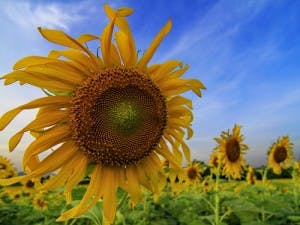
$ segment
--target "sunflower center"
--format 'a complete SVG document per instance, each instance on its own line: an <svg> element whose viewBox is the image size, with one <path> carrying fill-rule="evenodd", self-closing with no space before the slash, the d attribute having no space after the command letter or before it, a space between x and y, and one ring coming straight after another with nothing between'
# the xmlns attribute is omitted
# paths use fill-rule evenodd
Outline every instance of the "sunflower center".
<svg viewBox="0 0 300 225"><path fill-rule="evenodd" d="M284 161L287 157L287 152L286 148L279 146L280 147L276 147L274 154L274 158L277 163L280 163Z"/></svg>
<svg viewBox="0 0 300 225"><path fill-rule="evenodd" d="M230 162L235 162L239 159L241 151L240 148L239 142L234 138L230 139L226 144L226 153L227 157Z"/></svg>
<svg viewBox="0 0 300 225"><path fill-rule="evenodd" d="M193 167L190 167L187 171L187 175L189 179L193 180L196 179L198 172L197 174L197 169Z"/></svg>
<svg viewBox="0 0 300 225"><path fill-rule="evenodd" d="M42 199L37 199L37 203L39 207L44 208L46 206L46 202Z"/></svg>
<svg viewBox="0 0 300 225"><path fill-rule="evenodd" d="M34 186L34 182L30 180L28 180L25 185L27 188L33 188Z"/></svg>
<svg viewBox="0 0 300 225"><path fill-rule="evenodd" d="M7 168L6 164L0 163L0 169L6 170L5 169Z"/></svg>
<svg viewBox="0 0 300 225"><path fill-rule="evenodd" d="M150 154L157 146L162 136L167 120L167 115L165 99L156 85L145 75L133 69L121 67L109 68L99 74L91 76L84 81L73 94L72 105L69 115L73 139L75 143L91 160L107 165L124 167L131 164L136 163Z"/></svg>

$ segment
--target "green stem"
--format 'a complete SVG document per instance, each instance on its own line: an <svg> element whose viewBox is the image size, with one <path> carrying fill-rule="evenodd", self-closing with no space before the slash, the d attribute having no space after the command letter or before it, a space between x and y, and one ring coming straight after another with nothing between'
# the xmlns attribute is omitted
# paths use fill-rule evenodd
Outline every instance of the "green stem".
<svg viewBox="0 0 300 225"><path fill-rule="evenodd" d="M221 165L220 161L220 157L218 157L218 164L216 177L215 186L215 205L214 209L215 219L215 225L219 225L220 223L220 202L219 189L220 173Z"/></svg>
<svg viewBox="0 0 300 225"><path fill-rule="evenodd" d="M124 193L121 198L119 202L118 201L117 210L120 210L124 204L128 196L128 194L125 190Z"/></svg>
<svg viewBox="0 0 300 225"><path fill-rule="evenodd" d="M261 216L262 218L261 217L262 222L265 222L266 221L266 217L264 205L265 201L265 194L266 184L267 176L268 168L264 168L262 176L262 186L263 188L262 193L262 197L263 203L261 207Z"/></svg>
<svg viewBox="0 0 300 225"><path fill-rule="evenodd" d="M293 187L293 194L295 206L296 211L298 211L299 204L298 201L298 195L297 184L297 180L296 171L294 168L292 173Z"/></svg>

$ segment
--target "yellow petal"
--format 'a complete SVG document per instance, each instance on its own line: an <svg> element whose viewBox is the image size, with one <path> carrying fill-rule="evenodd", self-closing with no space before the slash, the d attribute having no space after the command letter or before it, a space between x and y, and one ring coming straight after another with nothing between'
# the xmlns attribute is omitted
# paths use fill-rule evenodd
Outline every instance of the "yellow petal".
<svg viewBox="0 0 300 225"><path fill-rule="evenodd" d="M102 170L101 165L97 164L94 169L91 175L91 178L90 183L87 188L87 190L79 205L65 212L56 220L57 222L64 221L82 214L95 204L98 201L102 194L102 185L101 187L102 179Z"/></svg>
<svg viewBox="0 0 300 225"><path fill-rule="evenodd" d="M17 176L19 177L14 177L6 179L0 179L0 186L8 186L18 182L20 182L25 179L26 179L26 176Z"/></svg>
<svg viewBox="0 0 300 225"><path fill-rule="evenodd" d="M66 107L71 103L69 103L71 98L67 96L53 96L49 97L45 97L37 99L34 100L26 104L20 106L16 108L5 113L0 119L0 131L4 129L21 111L25 109L29 109L41 107L45 106L54 105L64 107L62 106Z"/></svg>
<svg viewBox="0 0 300 225"><path fill-rule="evenodd" d="M181 162L179 162L169 150L167 146L167 145L164 140L163 141L162 139L160 143L161 147L156 149L155 151L166 159L171 163L177 168L180 168L181 164Z"/></svg>
<svg viewBox="0 0 300 225"><path fill-rule="evenodd" d="M57 64L53 64L49 63L50 64L39 65L28 67L23 71L39 73L43 75L44 74L55 79L63 80L66 82L73 84L77 84L81 83L84 78L86 78L86 75L79 71L75 69L74 71L74 67L62 64L61 65Z"/></svg>
<svg viewBox="0 0 300 225"><path fill-rule="evenodd" d="M128 191L131 196L132 200L136 203L140 201L141 201L142 195L139 184L138 177L136 171L137 170L135 166L130 166L124 171L126 171L127 185Z"/></svg>
<svg viewBox="0 0 300 225"><path fill-rule="evenodd" d="M43 88L51 90L62 91L72 91L76 88L75 87L76 84L72 84L69 80L66 80L61 78L57 78L43 74L39 73L17 70L5 75L2 79L6 79L4 83L5 85L9 85L19 80L21 84L27 83L37 87Z"/></svg>
<svg viewBox="0 0 300 225"><path fill-rule="evenodd" d="M2 130L17 116L22 110L21 108L18 108L11 110L7 112L1 117L0 122L0 130Z"/></svg>
<svg viewBox="0 0 300 225"><path fill-rule="evenodd" d="M169 108L179 105L185 105L191 109L192 109L192 101L190 99L180 96L176 96L174 97L167 101L169 102L167 102L168 108Z"/></svg>
<svg viewBox="0 0 300 225"><path fill-rule="evenodd" d="M115 37L117 45L118 48L123 62L126 66L132 67L134 66L136 62L137 54L135 47L134 41L127 35L123 31L119 31L115 33Z"/></svg>
<svg viewBox="0 0 300 225"><path fill-rule="evenodd" d="M177 67L182 67L182 62L175 60L169 60L161 65L159 69L153 74L152 73L152 77L154 81L158 81L160 79L165 77Z"/></svg>
<svg viewBox="0 0 300 225"><path fill-rule="evenodd" d="M100 60L91 52L76 40L71 37L63 32L59 30L56 30L44 29L40 27L38 27L39 32L41 33L44 38L51 42L61 45L71 48L83 51L87 54L88 54L91 59L93 64L102 68L103 68L103 65L102 65Z"/></svg>
<svg viewBox="0 0 300 225"><path fill-rule="evenodd" d="M9 151L13 151L20 141L24 133L25 132L31 130L38 130L42 128L54 125L66 118L67 114L67 111L55 110L57 111L52 111L51 114L41 114L43 115L36 118L36 119L31 122L25 127L20 131L16 133L13 137L10 138L9 143Z"/></svg>
<svg viewBox="0 0 300 225"><path fill-rule="evenodd" d="M101 50L103 59L105 64L109 66L111 66L113 63L111 56L111 45L112 47L111 41L114 25L115 19L109 22L109 23L104 29L101 36Z"/></svg>
<svg viewBox="0 0 300 225"><path fill-rule="evenodd" d="M75 158L78 153L79 155L78 151L72 142L66 142L40 162L39 163L30 174L32 176L40 176L51 172L56 170L61 167L72 159ZM28 166L28 163L23 166Z"/></svg>
<svg viewBox="0 0 300 225"><path fill-rule="evenodd" d="M49 130L32 142L26 150L24 154L23 161L23 165L27 165L27 160L32 157L32 156L40 153L56 145L64 142L70 139L70 127L65 125L61 126L59 126Z"/></svg>
<svg viewBox="0 0 300 225"><path fill-rule="evenodd" d="M112 225L114 222L114 220L116 212L117 205L116 201L116 193L118 186L116 176L116 172L113 167L104 167L103 170L103 178L102 182L103 194L103 208L104 216Z"/></svg>
<svg viewBox="0 0 300 225"><path fill-rule="evenodd" d="M28 56L26 57L25 57L16 62L13 68L15 70L21 69L26 67L31 66L43 64L50 63L62 63L64 62L58 59L51 58L38 56Z"/></svg>
<svg viewBox="0 0 300 225"><path fill-rule="evenodd" d="M90 34L81 34L77 39L78 42L82 44L83 44L90 41L94 40L98 40L99 38L100 37Z"/></svg>
<svg viewBox="0 0 300 225"><path fill-rule="evenodd" d="M40 187L40 190L53 190L58 188L64 185L73 172L74 168L74 165L79 165L77 164L81 161L82 157L86 157L79 151L76 151L69 159L62 164L61 168L58 173L53 176L46 182Z"/></svg>
<svg viewBox="0 0 300 225"><path fill-rule="evenodd" d="M144 71L146 66L154 54L159 45L163 39L169 32L171 30L172 24L171 20L168 20L168 21L166 24L160 31L154 39L151 44L148 48L145 53L142 57L139 63L138 68L139 69L142 71Z"/></svg>
<svg viewBox="0 0 300 225"><path fill-rule="evenodd" d="M27 173L30 173L38 167L40 163L39 157L36 155L34 156L29 159L27 164L25 168L24 167L24 171Z"/></svg>
<svg viewBox="0 0 300 225"><path fill-rule="evenodd" d="M68 179L64 190L64 194L66 199L67 204L72 200L71 198L72 190L82 179L85 173L88 163L88 158L84 156L82 158L81 156L81 161L75 166L71 175Z"/></svg>

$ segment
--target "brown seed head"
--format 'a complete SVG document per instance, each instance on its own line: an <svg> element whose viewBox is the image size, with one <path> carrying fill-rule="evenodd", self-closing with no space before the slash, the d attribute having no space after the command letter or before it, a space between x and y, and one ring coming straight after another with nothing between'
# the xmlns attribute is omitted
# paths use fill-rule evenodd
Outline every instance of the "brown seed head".
<svg viewBox="0 0 300 225"><path fill-rule="evenodd" d="M167 122L167 117L166 102L159 89L152 81L143 74L133 69L121 67L114 67L105 70L99 74L90 77L82 83L78 89L73 94L72 106L70 112L70 121L73 139L75 143L91 160L107 165L124 167L131 164L136 163L151 153L157 146L161 138Z"/></svg>
<svg viewBox="0 0 300 225"><path fill-rule="evenodd" d="M284 161L287 157L287 151L285 147L279 146L277 147L276 148L274 154L274 158L277 163L280 163Z"/></svg>
<svg viewBox="0 0 300 225"><path fill-rule="evenodd" d="M235 162L239 159L241 152L239 143L235 138L231 138L231 140L230 138L226 144L226 152L227 158L228 158L230 162Z"/></svg>

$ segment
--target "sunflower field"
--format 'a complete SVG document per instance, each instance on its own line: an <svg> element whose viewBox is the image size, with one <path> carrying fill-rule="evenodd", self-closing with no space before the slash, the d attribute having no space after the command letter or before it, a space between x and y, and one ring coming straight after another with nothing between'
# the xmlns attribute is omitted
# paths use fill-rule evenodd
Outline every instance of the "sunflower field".
<svg viewBox="0 0 300 225"><path fill-rule="evenodd" d="M143 54L139 56L127 17L133 13L133 9L125 7L115 9L104 3L104 10L108 21L100 36L86 33L74 38L60 30L37 28L42 37L60 47L49 52L48 56L28 56L17 61L13 67L13 71L2 76L5 86L17 82L21 85L25 84L43 90L43 96L8 111L0 119L0 131L5 130L18 114L25 110L36 109L35 118L8 139L8 148L10 152L15 150L26 133L32 140L24 151L22 159L23 174L18 173L9 159L0 157L0 225L29 224L42 224L151 225L264 225L268 224L279 225L300 224L299 195L300 164L294 159L293 144L288 136L279 137L269 149L266 167L254 168L246 162L245 155L249 147L245 144L240 125L236 124L230 129L221 132L220 136L215 138L216 146L211 153L209 162L191 160L191 152L185 141L193 137L192 122L194 117L192 102L185 94L190 91L200 98L206 87L200 80L183 76L189 67L180 61L171 59L164 62L150 65L150 61L162 41L172 28L172 22L170 18L159 31ZM94 40L100 41L96 53L90 49L87 43Z"/></svg>
<svg viewBox="0 0 300 225"><path fill-rule="evenodd" d="M216 190L216 177L210 172L214 168L202 162L195 162L195 167L198 171L196 180L181 180L177 175L173 184L168 176L168 184L158 197L145 190L142 203L134 204L126 193L120 189L117 192L119 201L114 225L156 225L175 225L179 224L186 225L202 225L216 224L216 207L219 207L218 224L238 225L243 224L255 225L272 224L279 225L300 224L299 196L300 192L299 177L300 173L299 166L284 170L280 176L273 173L271 169L267 170L265 181L261 174L266 170L265 166L254 170L251 166L239 180L228 179L223 175L219 181L218 194ZM48 178L41 181L37 180L1 188L0 219L0 224L6 225L13 224L83 224L98 225L102 224L103 217L102 212L103 204L101 200L79 217L63 222L56 222L57 217L64 211L79 203L84 195L90 177L86 177L72 192L72 201L68 205L64 199L62 188L54 191L39 191L40 183L47 182ZM219 199L218 206L216 204L216 195Z"/></svg>

